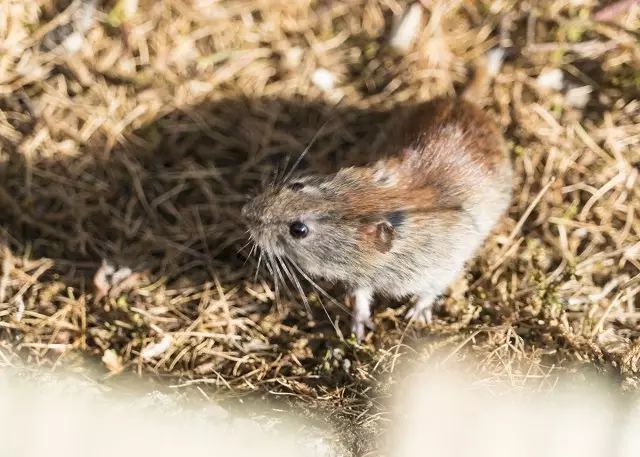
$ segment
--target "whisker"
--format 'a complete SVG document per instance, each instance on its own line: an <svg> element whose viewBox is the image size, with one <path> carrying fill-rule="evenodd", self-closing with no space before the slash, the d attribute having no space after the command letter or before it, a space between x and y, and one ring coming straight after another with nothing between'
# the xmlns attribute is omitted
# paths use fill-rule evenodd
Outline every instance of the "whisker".
<svg viewBox="0 0 640 457"><path fill-rule="evenodd" d="M277 275L275 274L275 270L270 255L267 253L265 257L266 259L265 265L270 273L274 280L275 293L276 299L278 299L280 295L279 290L279 284Z"/></svg>
<svg viewBox="0 0 640 457"><path fill-rule="evenodd" d="M244 245L237 250L236 254L238 254L246 249L252 242L252 241L250 238Z"/></svg>
<svg viewBox="0 0 640 457"><path fill-rule="evenodd" d="M345 306L341 304L327 292L322 288L307 275L293 260L289 259L292 265L311 285L340 309L350 315L350 311Z"/></svg>
<svg viewBox="0 0 640 457"><path fill-rule="evenodd" d="M286 288L286 283L278 264L276 259L274 258L274 254L267 252L267 259L269 263L273 269L272 275L273 275L276 282L276 287L279 292L280 288L277 282L281 282L283 287ZM277 293L279 299L281 294ZM287 290L290 295L290 290L284 289Z"/></svg>
<svg viewBox="0 0 640 457"><path fill-rule="evenodd" d="M253 255L255 252L257 248L257 244L251 239L249 241L253 243L253 244L250 251L249 252L243 263L243 266L245 266L248 261Z"/></svg>
<svg viewBox="0 0 640 457"><path fill-rule="evenodd" d="M317 297L320 304L327 318L328 319L337 335L342 339L343 338L342 333L337 326L333 320L332 320L330 315L326 307L320 297Z"/></svg>
<svg viewBox="0 0 640 457"><path fill-rule="evenodd" d="M293 294L286 281L286 279L283 275L284 269L282 265L281 267L281 259L278 255L274 254L273 256L276 269L282 281L284 291L287 293L289 298L290 298L294 295Z"/></svg>
<svg viewBox="0 0 640 457"><path fill-rule="evenodd" d="M291 154L287 154L285 158L285 160L282 166L282 173L278 173L277 177L276 175L275 185L278 185L278 183L284 182L284 179L287 172L287 168L291 159Z"/></svg>
<svg viewBox="0 0 640 457"><path fill-rule="evenodd" d="M258 260L256 268L253 279L254 283L257 282L257 278L259 273L261 264L263 257L263 251L261 250L259 254Z"/></svg>
<svg viewBox="0 0 640 457"><path fill-rule="evenodd" d="M254 242L256 241L251 240L249 240L253 242L252 248L251 249L249 253L249 257L253 256L257 250L258 246L256 245L258 244Z"/></svg>
<svg viewBox="0 0 640 457"><path fill-rule="evenodd" d="M320 297L317 297L322 309L326 316L328 320L331 324L334 329L334 330L339 337L342 338L342 333L337 326L331 317L331 316L328 310ZM299 268L295 264L290 258L289 261L294 267ZM303 294L302 289L298 281L298 286L301 294ZM309 303L308 302L305 295L305 300L304 298L305 303ZM310 309L309 312L310 314Z"/></svg>
<svg viewBox="0 0 640 457"><path fill-rule="evenodd" d="M283 269L288 276L293 285L297 288L306 310L308 315L310 316L312 315L310 306L308 300L298 279L293 273L287 266L286 258L279 258Z"/></svg>
<svg viewBox="0 0 640 457"><path fill-rule="evenodd" d="M295 171L303 159L310 149L314 144L327 125L330 119L327 119L316 132L306 147L301 153L293 164L290 170L284 176L282 180L279 184L283 184L287 182Z"/></svg>

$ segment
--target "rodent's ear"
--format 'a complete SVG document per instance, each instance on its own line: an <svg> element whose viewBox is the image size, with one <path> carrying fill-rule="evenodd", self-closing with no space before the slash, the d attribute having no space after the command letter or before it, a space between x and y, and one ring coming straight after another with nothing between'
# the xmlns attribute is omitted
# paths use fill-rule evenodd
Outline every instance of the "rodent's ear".
<svg viewBox="0 0 640 457"><path fill-rule="evenodd" d="M373 223L367 223L361 227L361 232L365 241L371 243L377 251L384 253L389 251L392 245L395 233L394 227L386 220L384 221L380 221Z"/></svg>

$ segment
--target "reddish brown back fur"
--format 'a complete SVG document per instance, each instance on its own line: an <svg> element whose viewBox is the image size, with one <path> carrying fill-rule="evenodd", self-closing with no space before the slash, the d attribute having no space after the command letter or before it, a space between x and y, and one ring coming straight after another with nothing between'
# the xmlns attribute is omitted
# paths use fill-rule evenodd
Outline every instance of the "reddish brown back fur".
<svg viewBox="0 0 640 457"><path fill-rule="evenodd" d="M400 139L401 143L412 144L417 140L418 145L422 147L456 146L447 151L451 154L465 153L470 155L474 163L486 167L486 171L492 171L498 165L504 161L505 154L502 136L500 132L490 116L476 105L462 98L437 99L437 100L421 105L408 115L406 127ZM442 135L442 128L447 126L454 127L464 133L464 137L458 140L457 144L448 144L452 139ZM433 158L433 154L427 151L420 155L420 160L429 161ZM465 147L465 151L460 150Z"/></svg>
<svg viewBox="0 0 640 457"><path fill-rule="evenodd" d="M478 179L494 172L505 163L506 153L501 134L489 116L473 104L461 98L436 100L422 105L408 113L402 121L405 126L400 136L391 143L388 157L371 167L352 168L341 171L345 178L339 192L341 198L339 203L342 211L355 216L374 216L397 210L412 211L424 211L458 207L464 195ZM390 176L390 184L379 183L376 177L378 173Z"/></svg>
<svg viewBox="0 0 640 457"><path fill-rule="evenodd" d="M382 214L399 209L420 211L438 206L440 194L435 186L425 185L418 187L412 186L412 176L411 170L401 167L395 167L391 165L389 169L395 170L397 182L391 186L381 186L377 184L370 169L354 169L353 171L363 183L354 189L345 189L343 204L352 215L363 216L375 214Z"/></svg>

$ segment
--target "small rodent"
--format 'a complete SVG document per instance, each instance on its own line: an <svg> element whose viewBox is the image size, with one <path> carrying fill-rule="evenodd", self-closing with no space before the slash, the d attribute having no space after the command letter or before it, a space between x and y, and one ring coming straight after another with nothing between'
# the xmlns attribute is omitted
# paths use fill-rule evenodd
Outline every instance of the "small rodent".
<svg viewBox="0 0 640 457"><path fill-rule="evenodd" d="M242 213L248 225L250 236L270 259L284 258L311 276L345 283L352 288L355 300L352 316L352 331L358 339L362 339L366 328L372 328L370 308L374 292L397 299L415 294L417 301L406 317L431 322L433 302L462 271L509 205L512 191L512 168L502 134L488 114L471 102L468 90L463 96L439 99L425 103L407 112L405 128L397 142L387 149L387 157L368 166L343 168L333 175L299 177L269 187L243 207Z"/></svg>

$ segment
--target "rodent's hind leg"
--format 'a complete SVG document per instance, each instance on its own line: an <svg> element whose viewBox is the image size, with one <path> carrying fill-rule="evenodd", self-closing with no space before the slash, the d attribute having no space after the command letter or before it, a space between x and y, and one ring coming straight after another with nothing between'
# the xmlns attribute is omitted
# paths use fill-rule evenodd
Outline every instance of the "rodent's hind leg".
<svg viewBox="0 0 640 457"><path fill-rule="evenodd" d="M371 319L371 306L373 295L373 290L370 288L359 288L354 291L355 301L352 312L352 322L351 329L357 340L361 342L364 337L366 328L373 330L375 327Z"/></svg>
<svg viewBox="0 0 640 457"><path fill-rule="evenodd" d="M433 319L433 310L437 295L431 292L424 292L418 295L418 299L414 305L405 315L405 320L412 320L419 323L426 324L430 324Z"/></svg>

